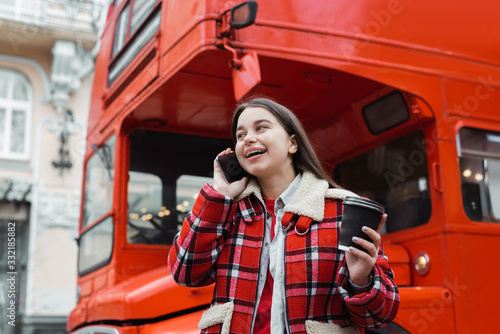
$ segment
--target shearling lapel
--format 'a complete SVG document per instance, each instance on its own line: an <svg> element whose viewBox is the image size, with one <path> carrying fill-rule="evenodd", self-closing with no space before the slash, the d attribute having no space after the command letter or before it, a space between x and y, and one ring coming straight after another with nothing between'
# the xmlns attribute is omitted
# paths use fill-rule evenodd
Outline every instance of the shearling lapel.
<svg viewBox="0 0 500 334"><path fill-rule="evenodd" d="M254 177L252 177L246 187L236 198L237 202L249 196L253 193L254 193L261 202L264 203L264 201L262 197L260 187L257 181Z"/></svg>
<svg viewBox="0 0 500 334"><path fill-rule="evenodd" d="M322 221L324 217L325 202L324 201L325 198L332 198L344 200L348 196L359 196L347 190L335 188L330 188L327 180L319 179L311 173L304 171L301 182L291 200L284 208L285 212L288 212L302 216L306 216L316 221Z"/></svg>
<svg viewBox="0 0 500 334"><path fill-rule="evenodd" d="M290 200L290 202L285 206L284 211L302 216L306 216L316 221L322 221L324 216L324 209L325 207L324 200L326 192L329 186L327 181L316 178L314 175L308 172L304 172L300 184Z"/></svg>
<svg viewBox="0 0 500 334"><path fill-rule="evenodd" d="M349 191L342 189L329 189L329 183L325 180L319 179L310 172L303 172L301 180L297 189L290 200L290 201L285 207L283 211L308 217L316 221L322 221L324 217L325 202L324 201L325 198L337 198L343 200L348 196L359 196ZM252 177L244 191L235 200L240 201L253 193L257 196L262 203L264 202L262 197L260 188L256 179Z"/></svg>

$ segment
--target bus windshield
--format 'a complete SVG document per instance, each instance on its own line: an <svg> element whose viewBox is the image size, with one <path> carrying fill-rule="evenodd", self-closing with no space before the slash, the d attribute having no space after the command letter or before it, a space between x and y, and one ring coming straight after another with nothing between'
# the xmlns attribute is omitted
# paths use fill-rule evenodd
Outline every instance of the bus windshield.
<svg viewBox="0 0 500 334"><path fill-rule="evenodd" d="M200 190L204 184L212 182L213 160L218 153L230 145L230 141L219 139L143 130L135 130L129 135L130 143L130 162L128 190L127 242L133 244L170 245L174 237L180 229L185 215L191 210Z"/></svg>
<svg viewBox="0 0 500 334"><path fill-rule="evenodd" d="M106 144L98 148L94 146L95 153L89 160L86 166L85 178L84 207L82 222L82 228L91 224L111 209L113 196L114 172L115 148L116 137L114 136L108 140Z"/></svg>

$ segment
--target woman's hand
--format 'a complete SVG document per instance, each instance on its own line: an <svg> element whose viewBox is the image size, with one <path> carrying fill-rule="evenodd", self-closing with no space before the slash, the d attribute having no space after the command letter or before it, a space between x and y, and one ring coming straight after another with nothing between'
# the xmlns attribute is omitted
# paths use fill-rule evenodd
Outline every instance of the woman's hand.
<svg viewBox="0 0 500 334"><path fill-rule="evenodd" d="M218 163L214 159L214 169L213 188L223 195L228 196L232 198L236 198L245 188L250 178L246 177L242 179L229 184L226 182ZM231 152L230 148L220 152L218 156L227 154Z"/></svg>
<svg viewBox="0 0 500 334"><path fill-rule="evenodd" d="M381 232L387 218L387 214L383 214L376 231L366 226L363 227L363 232L369 236L372 239L373 243L360 238L353 237L353 241L368 251L368 253L355 248L351 247L350 251L345 252L347 265L352 283L361 286L368 284L370 280L369 276L375 264L378 257L378 252L381 239Z"/></svg>

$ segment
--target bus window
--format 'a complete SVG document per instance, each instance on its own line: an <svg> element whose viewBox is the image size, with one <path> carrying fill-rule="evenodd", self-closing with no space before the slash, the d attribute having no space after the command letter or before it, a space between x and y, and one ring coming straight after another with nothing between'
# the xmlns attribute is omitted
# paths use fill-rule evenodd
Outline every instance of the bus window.
<svg viewBox="0 0 500 334"><path fill-rule="evenodd" d="M117 52L121 50L125 43L127 29L128 21L129 21L128 17L130 9L128 3L121 12L116 22L115 29L113 48L112 56L115 56Z"/></svg>
<svg viewBox="0 0 500 334"><path fill-rule="evenodd" d="M115 0L114 8L118 8L120 5L124 0Z"/></svg>
<svg viewBox="0 0 500 334"><path fill-rule="evenodd" d="M151 12L157 0L134 0L132 11L129 33L131 35L147 17Z"/></svg>
<svg viewBox="0 0 500 334"><path fill-rule="evenodd" d="M212 183L213 160L219 152L231 145L229 141L220 139L144 130L135 130L129 135L130 145L130 161L128 193L127 242L134 244L170 245L174 237L180 229L184 216L190 211L198 194L204 183Z"/></svg>
<svg viewBox="0 0 500 334"><path fill-rule="evenodd" d="M200 190L205 183L212 183L213 179L208 177L204 177L189 175L182 175L177 179L176 194L177 203L176 207L178 214L177 220L178 224L178 229L180 230L184 218L187 213L192 210L195 201L199 194Z"/></svg>
<svg viewBox="0 0 500 334"><path fill-rule="evenodd" d="M406 229L424 224L429 221L431 214L431 205L429 189L429 180L427 164L427 156L424 132L418 131L380 146L372 150L359 155L339 164L336 169L334 177L341 185L361 196L369 198L379 202L385 206L385 210L388 215L387 221L384 227L383 233L388 233Z"/></svg>
<svg viewBox="0 0 500 334"><path fill-rule="evenodd" d="M168 216L171 212L161 203L162 197L162 180L155 174L129 171L128 196L128 214L127 241L130 243L146 243L161 244L166 242L162 232L163 218Z"/></svg>
<svg viewBox="0 0 500 334"><path fill-rule="evenodd" d="M82 229L95 221L111 209L112 205L113 193L115 149L115 135L109 139L107 143L98 149L95 148L96 152L88 161L86 166L85 179L84 204L82 222Z"/></svg>
<svg viewBox="0 0 500 334"><path fill-rule="evenodd" d="M83 233L80 238L79 243L78 266L78 272L80 276L82 276L108 263L111 259L113 244L113 223L112 218L108 216L100 222Z"/></svg>
<svg viewBox="0 0 500 334"><path fill-rule="evenodd" d="M500 136L499 132L488 131L469 128L461 128L457 137L457 150L459 157L461 176L462 199L464 210L468 217L473 221L496 222L500 222Z"/></svg>
<svg viewBox="0 0 500 334"><path fill-rule="evenodd" d="M163 187L161 179L157 176L152 174L136 172L129 172L129 183L128 192L129 204L128 217L127 240L130 243L143 244L170 244L174 235L180 230L185 215L191 210L200 190L205 183L211 183L213 178L190 175L182 175L177 179L176 188L176 201L175 209L162 203L162 195ZM174 213L178 213L176 219L173 219Z"/></svg>
<svg viewBox="0 0 500 334"><path fill-rule="evenodd" d="M500 159L488 159L488 172L489 182L490 200L493 218L497 221L500 221Z"/></svg>
<svg viewBox="0 0 500 334"><path fill-rule="evenodd" d="M109 69L108 82L109 86L145 45L151 40L156 33L160 25L161 13L161 6L156 4L162 2L155 0L130 0L124 7L120 13L116 21L111 55L112 59Z"/></svg>

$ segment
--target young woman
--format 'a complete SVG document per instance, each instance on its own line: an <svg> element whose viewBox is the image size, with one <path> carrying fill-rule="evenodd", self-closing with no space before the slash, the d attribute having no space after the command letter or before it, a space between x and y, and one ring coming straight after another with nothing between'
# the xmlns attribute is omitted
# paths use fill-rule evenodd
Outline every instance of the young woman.
<svg viewBox="0 0 500 334"><path fill-rule="evenodd" d="M301 124L291 111L275 102L267 99L255 99L238 107L233 117L232 134L235 141L235 152L242 167L252 176L229 184L225 182L218 164L214 161L214 185L204 185L191 213L187 216L169 254L169 268L177 283L187 286L201 286L216 283L211 307L203 314L199 327L203 333L359 333L361 329L381 327L395 318L399 305L399 292L393 280L393 274L380 247L380 235L386 216L381 219L377 231L366 227L365 232L374 242L354 238L368 253L355 249L345 252L338 249L339 226L342 215L342 202L345 197L355 195L338 187L322 168ZM228 149L219 154L227 154L232 150Z"/></svg>

